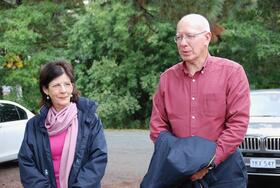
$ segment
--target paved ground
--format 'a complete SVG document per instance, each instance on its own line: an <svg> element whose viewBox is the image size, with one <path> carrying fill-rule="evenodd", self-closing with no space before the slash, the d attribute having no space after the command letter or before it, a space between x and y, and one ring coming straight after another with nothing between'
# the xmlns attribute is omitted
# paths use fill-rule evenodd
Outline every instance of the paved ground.
<svg viewBox="0 0 280 188"><path fill-rule="evenodd" d="M102 184L102 188L139 188L140 182L147 170L150 159L153 149L153 144L149 139L149 135L148 131L131 130L127 131L110 130L106 130L105 133L106 138L108 147L109 155L108 163L105 175ZM18 188L22 187L19 180L18 166L16 162L10 162L6 163L0 164L0 187L7 188Z"/></svg>
<svg viewBox="0 0 280 188"><path fill-rule="evenodd" d="M147 170L152 153L153 149L153 145L149 138L149 134L148 131L143 131L134 130L130 131L106 131L105 133L108 144L109 155L109 159L108 166L105 176L103 180L103 188L139 188L140 183Z"/></svg>
<svg viewBox="0 0 280 188"><path fill-rule="evenodd" d="M134 130L124 131L106 130L105 133L109 151L109 159L108 164L104 178L103 177L102 188L139 188L140 183L145 173L146 173L153 149L153 144L149 139L149 135L148 131L144 131ZM0 164L0 188L22 188L19 179L18 167L16 162L9 162ZM248 187L249 188L274 188L279 187L280 180L268 178L264 179L257 178L253 179ZM257 182L256 180L262 180Z"/></svg>

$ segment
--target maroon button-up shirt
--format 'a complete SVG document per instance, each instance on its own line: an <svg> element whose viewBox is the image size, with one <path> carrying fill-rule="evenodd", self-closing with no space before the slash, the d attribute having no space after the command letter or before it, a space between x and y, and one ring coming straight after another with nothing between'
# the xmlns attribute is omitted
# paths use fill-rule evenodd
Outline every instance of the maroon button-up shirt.
<svg viewBox="0 0 280 188"><path fill-rule="evenodd" d="M209 55L202 70L196 73L192 76L186 73L186 68L182 62L175 65L168 69L161 75L159 85L153 100L153 108L150 123L151 138L154 142L161 131L167 130L172 132L176 137L186 137L195 135L217 142L215 163L218 165L227 158L230 154L234 152L239 145L243 140L247 129L249 118L249 108L250 104L249 93L249 84L244 70L241 65L227 59L215 57Z"/></svg>

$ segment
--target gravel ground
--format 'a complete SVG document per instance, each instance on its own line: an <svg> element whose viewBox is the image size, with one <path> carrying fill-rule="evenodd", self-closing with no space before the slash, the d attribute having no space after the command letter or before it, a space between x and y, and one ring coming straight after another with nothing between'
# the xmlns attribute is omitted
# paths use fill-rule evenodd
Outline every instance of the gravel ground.
<svg viewBox="0 0 280 188"><path fill-rule="evenodd" d="M108 162L105 175L102 182L102 188L139 188L140 183L145 173L146 173L153 149L153 145L149 138L149 131L129 130L105 130L105 134L107 142L108 148ZM7 188L22 188L20 181L17 162L9 162L0 164L0 187Z"/></svg>
<svg viewBox="0 0 280 188"><path fill-rule="evenodd" d="M103 179L103 188L139 188L140 183L148 168L149 162L152 154L153 148L153 144L150 140L148 131L131 130L129 131L106 131L105 133L108 144L109 160L105 175Z"/></svg>

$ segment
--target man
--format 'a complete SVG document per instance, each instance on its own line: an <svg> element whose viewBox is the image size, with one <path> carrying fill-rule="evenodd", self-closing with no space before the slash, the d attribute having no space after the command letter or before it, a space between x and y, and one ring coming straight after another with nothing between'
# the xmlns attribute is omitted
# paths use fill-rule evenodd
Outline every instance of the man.
<svg viewBox="0 0 280 188"><path fill-rule="evenodd" d="M178 22L175 40L182 62L178 63L167 70L161 75L159 85L153 100L153 108L150 123L150 137L155 142L160 132L165 131L170 131L177 137L199 136L216 142L216 150L214 164L215 168L209 172L208 166L191 175L191 180L194 181L204 178L208 181L210 187L225 187L222 182L231 181L235 181L235 177L224 177L224 175L231 176L240 173L242 177L236 177L239 182L237 187L246 187L247 177L243 160L238 147L243 140L247 129L249 118L249 85L246 75L242 66L228 59L215 57L209 54L208 48L211 38L209 23L205 17L197 14L190 14L185 16ZM226 170L222 169L222 166L229 168ZM234 168L238 165L238 169ZM233 165L225 164L229 163Z"/></svg>

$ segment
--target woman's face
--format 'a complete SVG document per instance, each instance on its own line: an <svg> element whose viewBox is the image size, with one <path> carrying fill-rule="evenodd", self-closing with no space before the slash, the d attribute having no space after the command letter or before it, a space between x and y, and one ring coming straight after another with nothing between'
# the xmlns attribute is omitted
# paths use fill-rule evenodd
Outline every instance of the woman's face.
<svg viewBox="0 0 280 188"><path fill-rule="evenodd" d="M57 110L55 111L59 111L70 104L70 99L72 95L73 90L73 86L71 82L69 77L64 73L64 74L54 79L49 83L48 88L43 88L44 93L49 96L51 101L52 101L53 107Z"/></svg>

